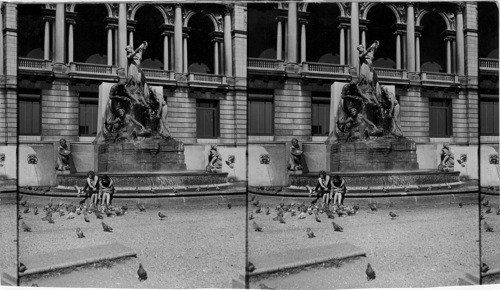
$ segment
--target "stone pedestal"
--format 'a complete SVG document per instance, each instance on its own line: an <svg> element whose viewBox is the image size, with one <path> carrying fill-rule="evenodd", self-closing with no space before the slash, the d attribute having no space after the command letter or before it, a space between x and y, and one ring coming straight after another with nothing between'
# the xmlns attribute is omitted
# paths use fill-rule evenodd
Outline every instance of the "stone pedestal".
<svg viewBox="0 0 500 290"><path fill-rule="evenodd" d="M163 139L150 139L137 143L98 144L98 172L151 172L174 172L186 170L184 151L184 146L182 142L171 139L167 140Z"/></svg>
<svg viewBox="0 0 500 290"><path fill-rule="evenodd" d="M416 151L416 146L415 142L407 139L379 138L372 141L360 141L344 143L339 142L335 142L329 145L330 172L338 172L375 171L400 170L418 170L418 165Z"/></svg>

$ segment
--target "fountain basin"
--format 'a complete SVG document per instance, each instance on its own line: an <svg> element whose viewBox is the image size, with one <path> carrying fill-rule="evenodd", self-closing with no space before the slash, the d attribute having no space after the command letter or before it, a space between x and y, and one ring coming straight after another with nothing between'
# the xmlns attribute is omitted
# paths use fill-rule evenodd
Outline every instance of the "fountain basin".
<svg viewBox="0 0 500 290"><path fill-rule="evenodd" d="M425 170L399 171L393 170L395 171L378 171L356 172L338 172L334 171L327 173L332 176L337 174L345 179L348 187L383 187L387 188L432 185L439 185L460 182L459 176L460 172L458 171L444 172L436 170ZM312 186L316 186L319 172L311 172L304 174L291 174L289 177L290 186L303 187L307 185Z"/></svg>

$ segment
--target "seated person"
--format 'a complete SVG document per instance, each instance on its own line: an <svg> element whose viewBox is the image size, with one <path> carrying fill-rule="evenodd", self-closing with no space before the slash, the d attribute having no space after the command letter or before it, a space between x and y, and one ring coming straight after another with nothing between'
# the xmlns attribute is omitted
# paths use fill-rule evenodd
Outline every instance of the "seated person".
<svg viewBox="0 0 500 290"><path fill-rule="evenodd" d="M312 189L308 186L306 186L309 192L309 196L313 195L311 194L316 192L317 196L316 202L321 196L323 198L323 202L327 205L330 201L330 197L331 185L330 178L326 173L325 171L320 171L316 187Z"/></svg>
<svg viewBox="0 0 500 290"><path fill-rule="evenodd" d="M105 205L109 206L111 204L112 198L115 192L115 189L114 184L112 179L106 175L105 175L100 179L99 184L99 196L101 200L101 205L107 204Z"/></svg>
<svg viewBox="0 0 500 290"><path fill-rule="evenodd" d="M343 205L343 199L344 201L346 190L347 192L346 184L345 180L338 175L335 175L332 180L331 183L332 191L334 195L333 200L334 198L334 205L338 206Z"/></svg>

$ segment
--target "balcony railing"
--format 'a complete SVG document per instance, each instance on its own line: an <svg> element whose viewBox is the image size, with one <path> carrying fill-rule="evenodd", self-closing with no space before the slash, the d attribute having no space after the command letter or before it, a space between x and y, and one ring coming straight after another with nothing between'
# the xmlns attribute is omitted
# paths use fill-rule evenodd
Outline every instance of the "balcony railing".
<svg viewBox="0 0 500 290"><path fill-rule="evenodd" d="M348 66L346 65L334 64L326 63L304 62L302 64L303 72L313 72L317 73L334 74L347 74L348 72Z"/></svg>
<svg viewBox="0 0 500 290"><path fill-rule="evenodd" d="M376 73L378 77L382 77L396 79L405 79L407 78L407 74L405 70L384 68L375 68Z"/></svg>
<svg viewBox="0 0 500 290"><path fill-rule="evenodd" d="M282 60L271 59L253 58L248 58L247 63L248 69L268 70L271 71L283 71L284 69Z"/></svg>
<svg viewBox="0 0 500 290"><path fill-rule="evenodd" d="M52 61L48 60L37 59L25 58L18 58L18 65L19 69L32 70L51 70L51 67Z"/></svg>
<svg viewBox="0 0 500 290"><path fill-rule="evenodd" d="M225 76L219 75L208 74L200 73L189 73L188 80L191 82L211 83L214 84L225 84L226 80Z"/></svg>
<svg viewBox="0 0 500 290"><path fill-rule="evenodd" d="M484 58L480 58L479 61L479 65L480 69L485 70L498 70L499 68L499 60L497 59Z"/></svg>
<svg viewBox="0 0 500 290"><path fill-rule="evenodd" d="M70 71L72 72L83 73L96 74L105 75L109 75L113 74L113 66L109 65L96 64L86 63L73 62L71 63L70 64Z"/></svg>
<svg viewBox="0 0 500 290"><path fill-rule="evenodd" d="M170 80L174 79L172 71L161 70L157 69L147 69L145 68L141 70L143 71L146 78L149 79L159 79Z"/></svg>
<svg viewBox="0 0 500 290"><path fill-rule="evenodd" d="M458 82L458 76L454 74L439 73L433 72L423 72L422 71L421 76L422 81L430 81L447 82L454 83Z"/></svg>

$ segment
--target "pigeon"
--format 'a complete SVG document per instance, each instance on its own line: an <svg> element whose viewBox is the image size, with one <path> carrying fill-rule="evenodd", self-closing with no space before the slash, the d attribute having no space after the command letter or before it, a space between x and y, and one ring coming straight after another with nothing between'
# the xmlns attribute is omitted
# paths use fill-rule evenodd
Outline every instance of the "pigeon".
<svg viewBox="0 0 500 290"><path fill-rule="evenodd" d="M34 283L30 286L33 287L39 287L39 285L35 283Z"/></svg>
<svg viewBox="0 0 500 290"><path fill-rule="evenodd" d="M167 217L166 215L161 212L158 212L158 217L159 215L160 219L163 219Z"/></svg>
<svg viewBox="0 0 500 290"><path fill-rule="evenodd" d="M487 214L491 213L492 211L491 207L488 207L485 212Z"/></svg>
<svg viewBox="0 0 500 290"><path fill-rule="evenodd" d="M368 281L373 280L376 278L375 272L372 268L369 262L367 265L367 267L365 272L367 276L367 279Z"/></svg>
<svg viewBox="0 0 500 290"><path fill-rule="evenodd" d="M261 207L258 207L255 212L256 213L261 213Z"/></svg>
<svg viewBox="0 0 500 290"><path fill-rule="evenodd" d="M95 215L97 219L103 219L103 216L97 211L95 211Z"/></svg>
<svg viewBox="0 0 500 290"><path fill-rule="evenodd" d="M247 270L248 272L252 272L256 269L253 263L249 262L248 261Z"/></svg>
<svg viewBox="0 0 500 290"><path fill-rule="evenodd" d="M128 209L128 208L127 204L121 206L122 211L127 211Z"/></svg>
<svg viewBox="0 0 500 290"><path fill-rule="evenodd" d="M463 203L461 201L459 204L460 209L461 208L463 207Z"/></svg>
<svg viewBox="0 0 500 290"><path fill-rule="evenodd" d="M107 232L112 232L113 230L112 228L103 222L102 221L102 226L104 231Z"/></svg>
<svg viewBox="0 0 500 290"><path fill-rule="evenodd" d="M489 270L489 266L485 263L483 262L481 266L481 272L484 273L488 272Z"/></svg>
<svg viewBox="0 0 500 290"><path fill-rule="evenodd" d="M156 193L153 187L152 186L150 190L152 194L155 194Z"/></svg>
<svg viewBox="0 0 500 290"><path fill-rule="evenodd" d="M325 212L328 218L330 219L334 219L335 217L333 214L330 210L328 210Z"/></svg>
<svg viewBox="0 0 500 290"><path fill-rule="evenodd" d="M447 184L447 187L448 189L452 189L451 185Z"/></svg>
<svg viewBox="0 0 500 290"><path fill-rule="evenodd" d="M173 194L174 193L178 193L178 190L174 187L172 187Z"/></svg>
<svg viewBox="0 0 500 290"><path fill-rule="evenodd" d="M83 233L80 228L77 228L76 231L77 237L80 238L85 238L84 234Z"/></svg>
<svg viewBox="0 0 500 290"><path fill-rule="evenodd" d="M29 213L30 209L29 207L26 207L23 212L24 213Z"/></svg>
<svg viewBox="0 0 500 290"><path fill-rule="evenodd" d="M60 214L61 217L65 215L64 211L62 210L61 209Z"/></svg>
<svg viewBox="0 0 500 290"><path fill-rule="evenodd" d="M216 190L219 191L220 191L220 187L218 186L216 186Z"/></svg>
<svg viewBox="0 0 500 290"><path fill-rule="evenodd" d="M353 208L353 210L358 211L359 210L359 206L358 205L354 205Z"/></svg>
<svg viewBox="0 0 500 290"><path fill-rule="evenodd" d="M232 206L229 202L227 205L228 210L229 208L230 210Z"/></svg>
<svg viewBox="0 0 500 290"><path fill-rule="evenodd" d="M284 216L279 216L278 219L279 222L285 224L286 223L283 217Z"/></svg>
<svg viewBox="0 0 500 290"><path fill-rule="evenodd" d="M22 220L22 225L21 225L24 232L31 232L31 228L23 221Z"/></svg>
<svg viewBox="0 0 500 290"><path fill-rule="evenodd" d="M489 200L488 200L484 202L481 204L486 207L489 205Z"/></svg>
<svg viewBox="0 0 500 290"><path fill-rule="evenodd" d="M67 218L68 219L74 219L75 218L74 213L70 213Z"/></svg>
<svg viewBox="0 0 500 290"><path fill-rule="evenodd" d="M199 185L195 190L195 192L199 192L201 188Z"/></svg>
<svg viewBox="0 0 500 290"><path fill-rule="evenodd" d="M308 228L307 227L306 232L308 236L308 238L314 238L315 236L312 230L310 229L312 228Z"/></svg>
<svg viewBox="0 0 500 290"><path fill-rule="evenodd" d="M139 281L141 281L141 282L147 279L147 273L144 269L141 263L139 264L139 268L137 272Z"/></svg>
<svg viewBox="0 0 500 290"><path fill-rule="evenodd" d="M256 207L260 206L259 205L259 200L255 200L252 204Z"/></svg>
<svg viewBox="0 0 500 290"><path fill-rule="evenodd" d="M262 232L262 227L258 225L254 220L252 225L254 230L260 232Z"/></svg>
<svg viewBox="0 0 500 290"><path fill-rule="evenodd" d="M385 193L387 193L387 189L384 187L382 187L382 191Z"/></svg>
<svg viewBox="0 0 500 290"><path fill-rule="evenodd" d="M50 216L48 216L47 219L48 222L53 224L54 223L55 223L52 217Z"/></svg>
<svg viewBox="0 0 500 290"><path fill-rule="evenodd" d="M255 219L254 218L254 217L252 213L250 213L249 216L249 220Z"/></svg>
<svg viewBox="0 0 500 290"><path fill-rule="evenodd" d="M300 213L298 218L301 219L305 219L306 217L306 213L304 212L302 212Z"/></svg>
<svg viewBox="0 0 500 290"><path fill-rule="evenodd" d="M371 211L377 211L377 208L375 203L369 203L369 208L370 206Z"/></svg>
<svg viewBox="0 0 500 290"><path fill-rule="evenodd" d="M45 194L49 192L51 188L51 186L50 186L42 192L44 193L42 194Z"/></svg>
<svg viewBox="0 0 500 290"><path fill-rule="evenodd" d="M431 191L432 189L432 185L430 185L427 189L427 191Z"/></svg>
<svg viewBox="0 0 500 290"><path fill-rule="evenodd" d="M390 218L395 218L399 216L397 215L391 211L390 213L389 211L389 215L392 217Z"/></svg>
<svg viewBox="0 0 500 290"><path fill-rule="evenodd" d="M405 186L405 188L404 186L405 192L409 192L411 190L409 188Z"/></svg>
<svg viewBox="0 0 500 290"><path fill-rule="evenodd" d="M19 264L18 271L21 273L25 272L27 269L27 268L21 261Z"/></svg>
<svg viewBox="0 0 500 290"><path fill-rule="evenodd" d="M496 215L500 215L500 207L498 207L496 211Z"/></svg>
<svg viewBox="0 0 500 290"><path fill-rule="evenodd" d="M483 214L481 212L480 216L480 220L483 220L484 218Z"/></svg>
<svg viewBox="0 0 500 290"><path fill-rule="evenodd" d="M494 232L493 228L492 228L485 220L484 225L485 232Z"/></svg>
<svg viewBox="0 0 500 290"><path fill-rule="evenodd" d="M144 204L140 203L137 203L137 206L140 211L141 212L147 211L146 210Z"/></svg>
<svg viewBox="0 0 500 290"><path fill-rule="evenodd" d="M270 214L270 208L268 207L266 207L265 214L268 215Z"/></svg>
<svg viewBox="0 0 500 290"><path fill-rule="evenodd" d="M334 231L343 232L343 228L339 225L334 222L332 222L332 225L334 229Z"/></svg>
<svg viewBox="0 0 500 290"><path fill-rule="evenodd" d="M481 195L480 202L483 202L486 197L485 195Z"/></svg>
<svg viewBox="0 0 500 290"><path fill-rule="evenodd" d="M292 217L296 215L296 213L295 209L292 209L291 212L290 211Z"/></svg>
<svg viewBox="0 0 500 290"><path fill-rule="evenodd" d="M26 206L27 202L27 200L23 200L20 204L22 206Z"/></svg>
<svg viewBox="0 0 500 290"><path fill-rule="evenodd" d="M255 200L256 196L257 195L252 195L252 196L249 201L252 202Z"/></svg>
<svg viewBox="0 0 500 290"><path fill-rule="evenodd" d="M35 207L33 211L34 215L38 215L38 209L35 205Z"/></svg>
<svg viewBox="0 0 500 290"><path fill-rule="evenodd" d="M259 285L260 289L275 289L273 288L272 288L264 284L265 283L260 283Z"/></svg>
<svg viewBox="0 0 500 290"><path fill-rule="evenodd" d="M321 222L321 221L318 214L316 214L315 217L316 222Z"/></svg>
<svg viewBox="0 0 500 290"><path fill-rule="evenodd" d="M87 215L85 213L84 218L85 222L89 223L90 221Z"/></svg>
<svg viewBox="0 0 500 290"><path fill-rule="evenodd" d="M115 211L115 215L118 216L120 216L124 214L123 210L119 209L116 209Z"/></svg>

